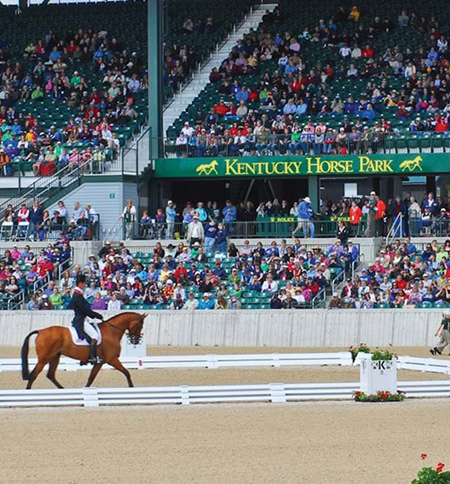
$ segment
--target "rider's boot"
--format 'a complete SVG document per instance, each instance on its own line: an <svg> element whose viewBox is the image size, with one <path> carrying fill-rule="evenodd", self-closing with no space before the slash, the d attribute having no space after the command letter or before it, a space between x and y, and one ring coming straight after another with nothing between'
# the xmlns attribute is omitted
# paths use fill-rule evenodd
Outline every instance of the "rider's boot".
<svg viewBox="0 0 450 484"><path fill-rule="evenodd" d="M90 346L89 363L94 364L94 365L100 362L97 356L97 340L95 339L91 339Z"/></svg>

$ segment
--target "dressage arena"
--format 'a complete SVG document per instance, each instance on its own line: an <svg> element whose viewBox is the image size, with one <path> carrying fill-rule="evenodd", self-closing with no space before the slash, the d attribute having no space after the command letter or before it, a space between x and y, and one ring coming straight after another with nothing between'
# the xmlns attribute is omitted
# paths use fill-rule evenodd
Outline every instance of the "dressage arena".
<svg viewBox="0 0 450 484"><path fill-rule="evenodd" d="M234 482L341 483L380 482L393 483L410 482L420 466L420 452L427 452L436 462L448 460L450 446L445 422L450 412L450 399L444 398L406 400L402 403L358 404L351 402L255 403L194 405L186 406L173 405L85 408L0 409L0 423L8 445L2 445L0 483L22 482L82 482L88 479L98 482L162 483L167 482L225 483ZM132 376L136 386L207 385L257 383L339 382L358 381L360 368L354 367L306 367L257 368L134 370ZM228 353L317 352L321 349L269 348L204 348L149 347L146 354L173 355ZM87 379L88 371L59 371L59 380L65 387L82 387ZM125 387L125 378L114 370L101 371L96 384L100 387ZM416 380L448 380L448 375L404 370L399 370L399 381ZM24 388L18 372L0 372L0 388ZM401 348L399 355L428 357L427 348ZM6 347L0 351L0 358L16 357L18 349ZM43 373L34 388L52 388ZM326 352L345 350L328 348Z"/></svg>

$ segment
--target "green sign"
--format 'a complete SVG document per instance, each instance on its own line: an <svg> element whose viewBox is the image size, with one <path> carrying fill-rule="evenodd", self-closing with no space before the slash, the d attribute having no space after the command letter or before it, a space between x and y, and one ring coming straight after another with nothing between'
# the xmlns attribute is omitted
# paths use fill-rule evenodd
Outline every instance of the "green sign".
<svg viewBox="0 0 450 484"><path fill-rule="evenodd" d="M317 175L321 176L352 175L392 175L396 174L411 175L424 175L428 173L448 173L450 169L450 156L444 153L434 154L425 154L383 154L320 156L292 156L221 158L203 158L157 159L155 165L155 176L161 178L212 178L235 177L300 176Z"/></svg>

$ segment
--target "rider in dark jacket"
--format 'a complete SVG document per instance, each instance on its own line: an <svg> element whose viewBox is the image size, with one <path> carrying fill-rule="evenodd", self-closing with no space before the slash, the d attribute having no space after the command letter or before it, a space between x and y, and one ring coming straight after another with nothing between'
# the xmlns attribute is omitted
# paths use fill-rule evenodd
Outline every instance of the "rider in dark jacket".
<svg viewBox="0 0 450 484"><path fill-rule="evenodd" d="M71 305L75 313L75 316L72 322L72 325L76 330L80 338L85 338L90 344L90 349L89 362L93 364L101 363L97 355L97 332L89 323L85 321L86 316L103 321L103 316L99 313L92 311L91 307L84 297L83 292L86 285L86 279L83 273L77 276L76 287L73 293Z"/></svg>

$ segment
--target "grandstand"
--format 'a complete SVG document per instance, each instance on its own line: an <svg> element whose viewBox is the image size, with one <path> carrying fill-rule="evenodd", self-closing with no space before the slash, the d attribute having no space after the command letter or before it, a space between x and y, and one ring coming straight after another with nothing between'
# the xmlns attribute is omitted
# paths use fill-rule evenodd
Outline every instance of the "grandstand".
<svg viewBox="0 0 450 484"><path fill-rule="evenodd" d="M441 424L450 390L445 349L450 340L450 38L449 1L289 0L212 2L208 0L6 0L0 4L0 374L0 407L57 406L56 412L1 412L6 439L4 482L80 482L88 478L101 482L359 482L400 482L412 469L410 452L434 452L440 461L450 453ZM82 414L61 407L123 405L127 407ZM144 407L157 405L200 403L194 412ZM381 413L358 402L398 401ZM86 303L104 323L89 325ZM356 399L351 415L337 400ZM385 436L388 427L395 442L395 452ZM440 397L433 408L423 398ZM251 418L239 411L245 401ZM304 398L314 405L297 405Z"/></svg>
<svg viewBox="0 0 450 484"><path fill-rule="evenodd" d="M15 274L13 293L2 285L3 308L14 308L38 302L53 280L59 286L63 271L68 268L72 282L78 271L89 271L98 292L108 276L116 277L113 264L100 257L95 268L88 264L90 252L97 258L103 241L110 239L121 257L119 239L126 239L126 255L121 277L101 293L107 303L113 292L128 291L121 304L126 308L172 309L177 301L165 283L159 282L149 298L148 272L153 263L158 274L170 262L168 277L175 285L177 265L182 262L191 276L182 280L184 304L192 291L195 301L211 291L209 306L217 305L219 285L224 282L225 308L266 309L287 306L303 308L339 305L363 307L366 289L358 286L358 297L336 303L349 277L359 282L362 268L368 271L373 306L404 306L379 289L381 273L397 274L399 261L394 254L379 273L370 272L380 249L388 250L394 238L432 236L445 240L449 232L448 171L447 46L448 29L440 22L449 6L437 1L432 14L414 1L406 14L391 2L375 5L361 0L354 15L337 1L315 7L301 0L256 7L252 2L233 2L217 13L208 2L199 1L190 6L176 0L165 4L163 67L155 74L167 104L162 125L147 115L158 102L149 85L147 36L156 33L139 20L147 16L146 2L31 6L19 12L3 6L3 93L2 109L3 176L0 180L3 241L19 243L18 267L11 266L5 279ZM47 255L58 270L42 271L30 285L25 274L36 269L40 256L28 256L27 243L50 245ZM446 266L434 266L433 300L440 291L439 276ZM154 259L155 243L161 241L172 258ZM70 284L62 298L56 294L54 308L66 308L70 299ZM63 243L77 253L59 265ZM261 289L270 273L277 293ZM379 237L377 244L367 251L365 238ZM214 274L218 261L225 272L218 279ZM415 291L419 281L408 281L407 292ZM78 240L90 243L84 251L77 249ZM350 237L359 255L351 254ZM250 287L256 273L260 286ZM167 135L161 144L153 134ZM416 307L431 305L419 298ZM142 275L137 280L129 274L133 270ZM169 119L174 123L163 133ZM239 274L236 288L233 271ZM196 230L198 218L203 234ZM125 285L132 278L132 290ZM301 19L293 13L302 10Z"/></svg>

